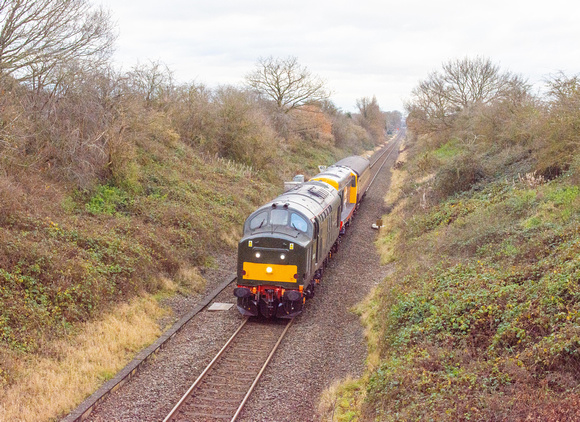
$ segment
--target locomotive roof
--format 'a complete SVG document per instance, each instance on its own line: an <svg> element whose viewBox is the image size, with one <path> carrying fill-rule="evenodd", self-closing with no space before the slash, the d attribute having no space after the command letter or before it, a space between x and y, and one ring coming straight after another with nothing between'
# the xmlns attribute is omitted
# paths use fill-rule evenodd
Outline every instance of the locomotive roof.
<svg viewBox="0 0 580 422"><path fill-rule="evenodd" d="M367 169L368 169L370 165L370 161L364 157L358 156L350 156L341 160L334 164L334 166L342 166L347 167L353 170L359 177Z"/></svg>
<svg viewBox="0 0 580 422"><path fill-rule="evenodd" d="M300 184L291 190L284 193L260 208L271 207L275 204L278 208L288 204L288 208L300 212L309 219L319 215L330 205L334 203L339 198L336 190L326 183L318 181L311 181Z"/></svg>
<svg viewBox="0 0 580 422"><path fill-rule="evenodd" d="M272 229L269 225L246 232L246 226L250 220L262 212L274 209L286 209L290 211L298 213L308 220L312 220L326 212L329 206L333 206L337 207L340 203L340 198L336 190L331 186L324 182L315 181L313 182L305 182L275 198L254 211L246 220L243 240L255 236L261 236L265 230L268 234ZM300 231L283 226L276 226L275 230L271 234L286 235L296 238L296 241L300 241L306 234Z"/></svg>
<svg viewBox="0 0 580 422"><path fill-rule="evenodd" d="M339 191L343 189L346 185L350 183L351 175L351 170L348 168L334 165L329 167L324 171L318 174L311 179L311 181L319 180L327 182L327 179L331 185L335 185L334 187Z"/></svg>

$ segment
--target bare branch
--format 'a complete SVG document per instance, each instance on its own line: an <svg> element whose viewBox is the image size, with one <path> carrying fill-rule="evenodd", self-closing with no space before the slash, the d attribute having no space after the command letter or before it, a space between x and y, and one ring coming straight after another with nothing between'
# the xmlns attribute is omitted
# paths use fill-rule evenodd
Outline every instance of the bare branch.
<svg viewBox="0 0 580 422"><path fill-rule="evenodd" d="M115 37L109 14L101 8L92 8L87 0L1 0L0 5L0 77L9 75L21 82L50 83L49 76L54 69L69 61L89 61L93 63L102 63L110 57Z"/></svg>
<svg viewBox="0 0 580 422"><path fill-rule="evenodd" d="M413 99L407 106L411 120L422 123L423 130L428 132L444 130L450 128L458 116L476 109L487 106L498 101L512 101L522 97L522 93L527 92L528 87L525 81L518 76L507 72L501 73L499 67L495 65L488 59L479 57L472 59L454 60L443 64L441 73L433 72L412 91Z"/></svg>
<svg viewBox="0 0 580 422"><path fill-rule="evenodd" d="M291 56L285 59L271 57L265 58L260 58L256 65L256 70L246 76L247 85L260 94L272 99L280 109L287 113L291 110L310 104L328 99L331 94L326 90L324 81L310 72L307 68L300 65L295 57Z"/></svg>

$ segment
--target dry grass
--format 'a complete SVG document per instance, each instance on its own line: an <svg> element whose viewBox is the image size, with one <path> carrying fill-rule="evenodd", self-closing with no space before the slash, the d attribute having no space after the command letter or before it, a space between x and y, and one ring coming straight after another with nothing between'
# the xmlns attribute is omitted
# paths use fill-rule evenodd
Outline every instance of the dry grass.
<svg viewBox="0 0 580 422"><path fill-rule="evenodd" d="M183 293L187 293L192 292L200 293L204 291L206 285L206 281L201 275L196 267L185 266L185 267L180 268L176 276L176 281L179 287L178 290Z"/></svg>
<svg viewBox="0 0 580 422"><path fill-rule="evenodd" d="M383 224L380 235L375 242L375 246L377 249L381 258L381 264L384 265L391 263L395 260L396 245L397 245L400 234L398 227L398 216L401 210L406 205L406 200L404 200L399 202L389 215L383 216Z"/></svg>
<svg viewBox="0 0 580 422"><path fill-rule="evenodd" d="M164 312L151 296L134 299L130 304L124 304L98 321L85 324L78 335L74 339L67 341L63 340L53 343L50 348L51 352L45 356L29 356L12 363L16 373L11 384L4 386L0 394L0 421L48 421L69 412L103 383L111 378L131 360L134 354L154 341L160 334L160 328L157 322Z"/></svg>
<svg viewBox="0 0 580 422"><path fill-rule="evenodd" d="M379 347L381 332L380 327L377 326L379 307L379 289L375 286L365 299L365 300L356 306L355 311L360 317L365 330L364 332L367 343L367 347L368 353L366 361L368 370L371 371L377 368L380 363L380 352Z"/></svg>
<svg viewBox="0 0 580 422"><path fill-rule="evenodd" d="M383 225L381 236L378 237L375 244L381 257L381 263L386 264L394 261L394 257L395 247L399 233L397 228L399 224L398 220L403 213L400 211L405 208L407 200L402 194L404 184L408 176L407 171L397 165L397 168L391 170L391 180L390 187L384 199L387 206L391 208L391 212L382 217ZM408 154L403 143L400 148L400 152L397 162L405 162Z"/></svg>
<svg viewBox="0 0 580 422"><path fill-rule="evenodd" d="M318 411L321 422L340 422L355 421L365 397L365 390L360 380L355 380L350 376L345 379L336 381L323 391L319 400Z"/></svg>
<svg viewBox="0 0 580 422"><path fill-rule="evenodd" d="M391 206L397 202L400 197L404 182L407 178L407 171L397 166L397 168L391 170L391 180L390 187L384 199L386 204ZM406 161L408 152L404 150L398 155L397 163L403 163ZM401 148L404 148L404 144L403 144Z"/></svg>
<svg viewBox="0 0 580 422"><path fill-rule="evenodd" d="M220 238L222 242L233 250L237 249L238 243L242 236L241 226L237 226L232 228L232 230L225 232L220 233Z"/></svg>

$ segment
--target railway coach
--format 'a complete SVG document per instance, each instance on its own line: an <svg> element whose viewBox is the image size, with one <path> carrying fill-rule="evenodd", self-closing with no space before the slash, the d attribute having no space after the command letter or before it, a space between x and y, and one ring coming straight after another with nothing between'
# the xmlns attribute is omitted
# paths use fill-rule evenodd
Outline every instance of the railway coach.
<svg viewBox="0 0 580 422"><path fill-rule="evenodd" d="M291 318L302 312L305 301L314 295L315 287L320 281L328 260L338 248L339 238L351 220L370 182L369 161L361 157L348 157L323 171L307 182L301 183L253 212L245 222L243 236L238 245L238 284L234 291L239 311L244 315L285 318Z"/></svg>

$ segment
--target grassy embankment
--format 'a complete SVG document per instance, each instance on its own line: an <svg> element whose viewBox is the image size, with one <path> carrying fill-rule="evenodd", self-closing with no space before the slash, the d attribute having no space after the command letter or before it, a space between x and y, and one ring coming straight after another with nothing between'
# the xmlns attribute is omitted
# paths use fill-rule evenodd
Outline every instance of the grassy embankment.
<svg viewBox="0 0 580 422"><path fill-rule="evenodd" d="M231 250L236 246L243 220L258 204L280 192L279 178L275 184L249 168L223 159L201 158L181 144L160 152L164 160L158 160L149 152L143 151L143 174L154 181L146 192L134 193L109 185L99 186L91 195L66 191L64 187L46 186L31 199L25 192L12 192L10 222L1 229L3 256L15 265L2 266L2 340L8 346L0 349L3 364L0 370L0 380L3 387L1 413L6 420L45 420L63 411L67 411L126 364L132 355L156 339L162 329L157 322L166 313L155 300L176 292L186 294L204 291L205 284L196 267L214 266L212 253ZM301 169L312 172L318 162L330 163L343 153L335 148L317 152L313 149L299 149L308 155L293 158L307 164ZM92 320L96 321L78 325L73 321ZM135 295L140 296L128 305L124 303ZM46 388L47 379L54 388Z"/></svg>
<svg viewBox="0 0 580 422"><path fill-rule="evenodd" d="M386 230L377 243L385 262L395 262L396 270L362 307L368 329L369 349L369 372L364 379L349 382L342 386L336 420L374 419L383 420L517 420L530 416L535 420L571 420L578 416L580 363L580 209L579 168L575 167L559 178L548 182L534 176L497 180L423 210L417 202L410 217L409 201L400 190L398 198L389 203L396 207L386 219ZM442 161L452 158L459 151L446 145L433 152ZM404 176L404 169L395 171L394 181ZM355 403L359 411L349 409ZM420 191L422 183L414 185Z"/></svg>
<svg viewBox="0 0 580 422"><path fill-rule="evenodd" d="M342 383L326 396L322 409L328 420L433 421L514 421L518 420L569 421L580 419L580 160L577 148L580 135L578 107L562 107L579 98L578 84L566 93L566 101L557 98L548 108L534 107L502 117L501 136L490 136L481 143L464 142L459 135L410 137L402 166L393 173L393 186L385 202L393 209L384 219L386 228L376 242L385 263L393 263L395 270L360 307L369 343L368 371L363 378ZM477 121L470 120L472 127L482 130Z"/></svg>
<svg viewBox="0 0 580 422"><path fill-rule="evenodd" d="M115 176L82 189L55 174L49 165L36 168L28 163L25 155L4 156L5 174L0 179L0 353L0 420L48 420L69 411L127 363L135 353L154 341L165 327L158 325L161 319L168 320L168 312L158 301L171 294L194 294L205 291L205 282L198 269L218 265L212 256L234 251L244 218L259 204L281 192L282 180L296 173L314 174L318 164L329 164L349 153L327 142L295 136L285 139L283 148L274 147L267 155L271 161L261 169L207 152L199 146L185 141L164 121L156 120L141 128L117 154L122 157Z"/></svg>

